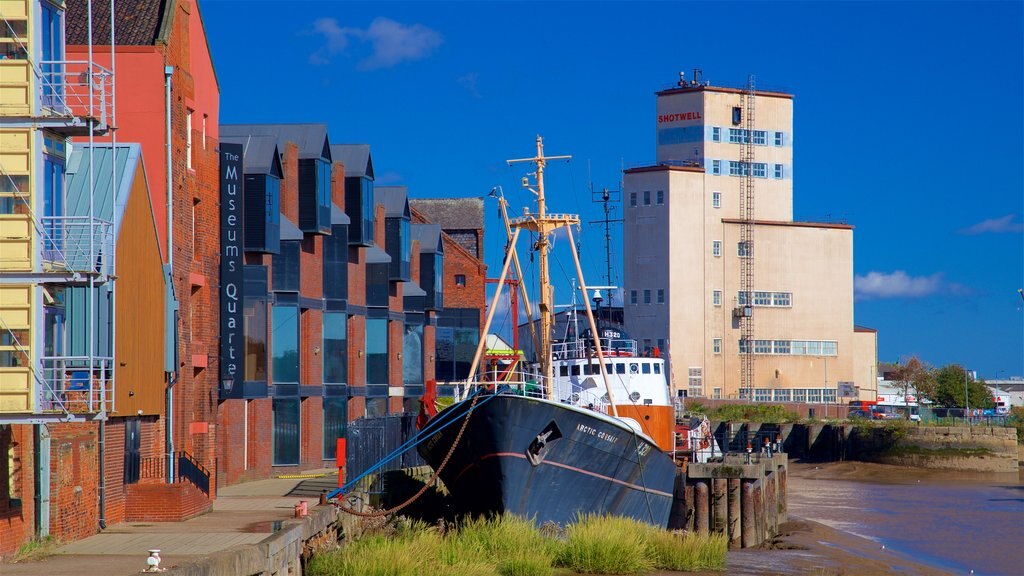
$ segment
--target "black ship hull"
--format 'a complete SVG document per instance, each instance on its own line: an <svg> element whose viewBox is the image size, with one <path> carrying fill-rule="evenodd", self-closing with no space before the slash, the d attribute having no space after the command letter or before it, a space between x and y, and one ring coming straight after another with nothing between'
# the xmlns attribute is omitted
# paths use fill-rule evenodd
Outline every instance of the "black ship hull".
<svg viewBox="0 0 1024 576"><path fill-rule="evenodd" d="M665 528L669 517L676 466L673 460L643 435L636 434L625 423L594 412L536 398L501 394L480 396L463 435L440 476L453 497L459 512L473 515L511 513L534 520L538 525L546 522L571 523L581 513L607 514L630 517ZM426 461L436 469L448 454L472 403L468 399L441 412L429 422L423 432L428 439L417 448Z"/></svg>

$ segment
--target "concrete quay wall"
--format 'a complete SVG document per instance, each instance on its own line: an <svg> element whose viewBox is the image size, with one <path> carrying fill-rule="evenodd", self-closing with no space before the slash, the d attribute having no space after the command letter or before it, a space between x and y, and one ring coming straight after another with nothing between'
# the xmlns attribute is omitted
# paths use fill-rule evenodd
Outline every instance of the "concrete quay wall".
<svg viewBox="0 0 1024 576"><path fill-rule="evenodd" d="M734 451L744 451L748 443L756 453L764 438L781 439L785 451L792 456L806 460L819 461L857 460L936 469L989 472L1017 472L1019 461L1024 460L1014 428L983 426L930 426L898 422L863 424L780 424L723 422L712 425L719 443Z"/></svg>

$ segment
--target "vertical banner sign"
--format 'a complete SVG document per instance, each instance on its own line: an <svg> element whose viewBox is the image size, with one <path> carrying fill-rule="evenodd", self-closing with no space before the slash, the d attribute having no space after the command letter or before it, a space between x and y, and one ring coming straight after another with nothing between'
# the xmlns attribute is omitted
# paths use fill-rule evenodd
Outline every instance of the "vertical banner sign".
<svg viewBox="0 0 1024 576"><path fill-rule="evenodd" d="M220 164L220 376L219 395L221 399L243 398L244 361L243 346L243 169L243 149L241 144L221 143L219 156Z"/></svg>

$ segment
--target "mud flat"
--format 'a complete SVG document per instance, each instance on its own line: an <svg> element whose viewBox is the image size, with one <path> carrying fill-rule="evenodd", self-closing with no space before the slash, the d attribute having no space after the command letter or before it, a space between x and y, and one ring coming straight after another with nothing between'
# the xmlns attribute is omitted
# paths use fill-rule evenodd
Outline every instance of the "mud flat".
<svg viewBox="0 0 1024 576"><path fill-rule="evenodd" d="M950 573L983 575L1019 573L1020 543L1024 541L1024 486L1021 473L1004 474L942 471L858 462L842 462L825 464L790 464L790 516L820 523L835 533L820 542L831 544L830 537L851 539L839 541L837 556L825 554L822 559L843 558L835 568L846 574L860 573L844 562L854 560L843 556L873 553L889 553L919 567L908 573ZM782 538L783 542L803 544L817 537L794 530L794 534Z"/></svg>

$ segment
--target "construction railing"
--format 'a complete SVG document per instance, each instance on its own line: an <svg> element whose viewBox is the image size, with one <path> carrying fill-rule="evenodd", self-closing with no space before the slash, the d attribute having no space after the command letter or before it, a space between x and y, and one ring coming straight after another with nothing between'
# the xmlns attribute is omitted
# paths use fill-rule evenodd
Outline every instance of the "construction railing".
<svg viewBox="0 0 1024 576"><path fill-rule="evenodd" d="M112 357L84 356L41 357L41 371L39 375L42 381L41 407L44 412L55 412L96 414L114 411L114 363Z"/></svg>
<svg viewBox="0 0 1024 576"><path fill-rule="evenodd" d="M40 62L35 72L40 80L43 114L57 117L94 119L100 127L106 127L112 107L113 89L113 73L108 69L93 62L72 60Z"/></svg>
<svg viewBox="0 0 1024 576"><path fill-rule="evenodd" d="M42 237L42 251L45 267L51 270L61 270L76 273L92 274L107 276L113 273L115 255L113 227L111 221L85 216L41 217Z"/></svg>

